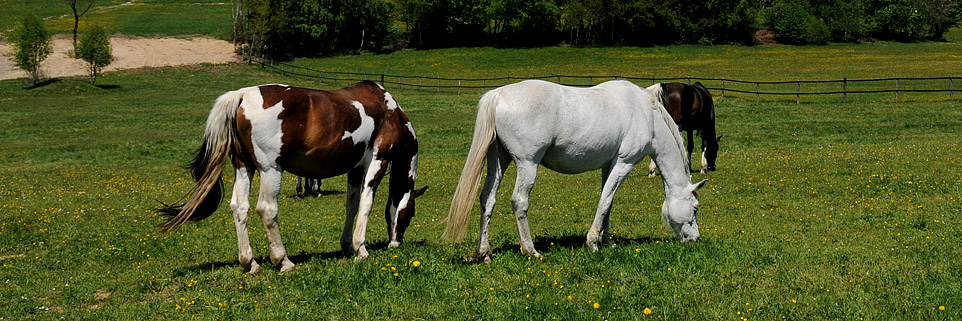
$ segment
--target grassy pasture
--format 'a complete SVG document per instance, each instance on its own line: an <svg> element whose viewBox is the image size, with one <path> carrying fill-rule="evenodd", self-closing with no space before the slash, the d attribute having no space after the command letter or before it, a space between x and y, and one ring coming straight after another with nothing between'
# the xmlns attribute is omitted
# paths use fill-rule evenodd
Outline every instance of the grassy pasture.
<svg viewBox="0 0 962 321"><path fill-rule="evenodd" d="M2 161L7 164L0 171L0 281L4 281L0 319L80 319L183 318L217 319L293 317L297 319L767 319L960 319L962 266L957 245L962 234L960 161L962 113L958 102L872 103L761 103L735 98L718 99L719 129L725 136L717 172L692 177L711 181L701 193L703 239L694 245L675 242L660 223L661 183L635 172L622 188L613 211L614 247L592 253L582 245L598 197L598 173L568 176L542 171L532 197L531 224L543 261L520 256L509 202L513 171L509 171L492 225L493 264L464 264L478 235L473 230L464 243L452 245L439 241L443 218L472 133L476 94L453 95L403 90L393 92L414 121L423 145L419 181L432 187L419 203L419 213L402 248L386 250L383 220L373 219L369 231L372 259L360 263L339 255L337 239L342 221L344 181L340 178L324 181L325 197L294 201L292 177L286 178L281 205L282 236L299 270L285 275L269 269L257 275L243 275L236 263L236 243L230 213L225 205L209 219L166 236L155 233L154 200L173 201L192 184L181 166L199 144L201 127L214 97L227 90L258 83L280 82L317 87L308 81L287 79L244 65L152 69L106 74L98 88L80 79L62 79L25 91L19 81L0 81ZM255 219L250 230L257 257L266 262L266 241Z"/></svg>
<svg viewBox="0 0 962 321"><path fill-rule="evenodd" d="M232 5L231 1L195 0L184 1L180 0L98 0L93 8L80 19L80 32L89 24L97 24L112 32L136 36L183 36L204 35L229 40L230 33ZM72 32L74 20L70 7L63 0L0 0L0 33L5 33L19 23L23 14L29 12L44 19L46 29L55 34L68 34Z"/></svg>
<svg viewBox="0 0 962 321"><path fill-rule="evenodd" d="M280 275L267 264L266 241L257 219L250 220L255 254L267 269L258 275L243 275L236 261L236 241L230 212L226 205L210 218L169 235L156 234L155 200L174 201L193 184L180 166L192 157L213 99L225 91L255 84L276 82L313 87L334 87L263 72L254 66L232 65L152 69L104 74L97 88L78 78L55 79L40 87L25 90L18 79L0 82L0 202L0 319L268 319L560 319L565 320L816 319L962 320L962 262L958 247L962 234L962 157L962 106L941 94L908 96L902 104L885 97L857 96L844 104L836 97L806 99L795 105L794 98L762 99L729 94L717 100L719 131L724 135L717 173L693 174L693 180L710 179L701 195L702 238L696 245L675 243L660 223L661 181L635 172L619 192L612 215L613 247L590 253L583 244L600 189L598 173L567 176L542 170L532 196L530 222L543 261L520 256L509 200L515 172L509 169L492 224L493 264L465 264L462 259L474 250L476 227L460 245L440 242L441 226L469 143L479 91L459 95L407 89L391 91L415 123L422 149L419 183L430 185L402 248L386 250L381 193L368 232L372 258L359 263L339 255L338 240L343 213L344 178L324 181L325 197L294 201L293 177L286 177L281 203L282 235L298 271ZM958 29L947 43L836 45L824 47L711 47L490 49L467 48L296 61L319 69L451 77L486 77L506 75L585 74L725 77L750 80L781 80L960 75ZM144 29L143 33L117 28L128 34L212 34L219 22L201 27L154 26L164 19L144 17L143 7L180 4L174 1L136 1L136 5L91 12L85 19L111 21ZM54 1L1 1L0 24L17 10L47 10ZM59 33L70 31L65 17L49 20ZM214 4L189 8L230 11Z"/></svg>

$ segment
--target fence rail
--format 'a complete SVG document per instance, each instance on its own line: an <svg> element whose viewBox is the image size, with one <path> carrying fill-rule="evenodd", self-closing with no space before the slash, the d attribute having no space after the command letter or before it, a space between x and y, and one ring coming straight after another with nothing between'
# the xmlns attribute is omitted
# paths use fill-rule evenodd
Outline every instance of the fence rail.
<svg viewBox="0 0 962 321"><path fill-rule="evenodd" d="M322 84L343 85L364 80L374 81L389 89L393 88L456 93L484 91L526 79L539 79L571 86L591 86L605 81L617 79L628 80L640 85L652 84L660 82L681 82L691 84L699 81L717 97L735 94L752 95L759 102L762 96L787 96L795 98L796 103L800 103L803 96L820 96L839 95L843 102L848 102L850 95L875 95L871 99L900 101L906 99L905 94L926 94L928 99L932 99L932 93L942 93L946 94L936 96L939 100L947 98L954 101L955 82L958 77L951 76L941 77L910 77L863 79L773 81L750 81L721 78L675 77L639 77L612 75L578 76L560 75L536 76L511 76L488 78L454 78L347 72L326 71L267 60L259 61L262 68L288 76L314 80Z"/></svg>

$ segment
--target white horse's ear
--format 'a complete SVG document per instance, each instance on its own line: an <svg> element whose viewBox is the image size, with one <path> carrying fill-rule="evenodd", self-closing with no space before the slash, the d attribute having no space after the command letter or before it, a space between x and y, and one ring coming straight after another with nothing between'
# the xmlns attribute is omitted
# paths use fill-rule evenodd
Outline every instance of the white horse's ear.
<svg viewBox="0 0 962 321"><path fill-rule="evenodd" d="M690 188L692 193L700 189L706 184L708 180L707 179L703 179L703 180L695 184L693 184Z"/></svg>

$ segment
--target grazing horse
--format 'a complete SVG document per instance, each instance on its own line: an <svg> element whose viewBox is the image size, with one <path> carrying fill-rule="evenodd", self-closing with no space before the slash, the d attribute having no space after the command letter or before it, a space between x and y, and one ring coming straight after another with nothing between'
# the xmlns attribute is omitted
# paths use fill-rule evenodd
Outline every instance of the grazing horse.
<svg viewBox="0 0 962 321"><path fill-rule="evenodd" d="M699 204L696 192L706 181L692 184L679 131L657 99L661 89L655 87L654 94L627 81L609 81L590 88L574 88L536 80L528 80L489 91L480 99L472 144L449 210L444 238L456 242L464 237L483 166L487 161L487 174L480 200L482 210L477 258L489 262L490 254L488 226L495 203L495 195L508 165L513 161L517 167L517 176L512 199L523 255L540 256L534 247L527 220L530 193L533 187L539 165L561 173L572 174L601 169L602 191L593 223L587 235L587 245L593 250L609 238L609 216L615 193L634 166L650 154L664 172L665 199L662 209L662 217L681 241L694 241L700 236L696 216Z"/></svg>
<svg viewBox="0 0 962 321"><path fill-rule="evenodd" d="M704 174L708 171L714 171L716 167L716 162L721 136L715 137L715 113L713 101L711 94L699 81L692 85L680 83L659 83L647 88L651 90L654 86L662 88L661 102L671 116L674 122L679 126L679 130L687 132L687 148L689 161L694 147L693 131L699 130L702 142L701 147L702 152L700 173ZM649 166L649 177L654 177L656 165L653 160Z"/></svg>
<svg viewBox="0 0 962 321"><path fill-rule="evenodd" d="M267 234L271 262L283 272L293 270L294 266L288 258L279 233L277 214L282 172L287 171L299 176L313 178L327 178L347 173L346 218L340 241L342 249L360 259L366 258L365 233L376 190L390 163L392 167L386 215L390 247L398 246L415 212L415 198L425 191L414 189L418 159L418 144L412 124L392 96L376 83L367 81L335 91L316 90L279 85L264 85L227 92L216 100L207 120L203 142L191 166L197 184L181 200L187 199L183 205L161 207L160 212L172 217L160 226L162 232L171 232L188 221L198 221L212 215L221 201L221 175L228 156L235 170L235 179L230 205L233 211L239 249L239 261L248 273L259 272L259 266L253 257L247 230L250 185L255 171L260 171L260 190L256 208ZM356 214L358 222L352 232Z"/></svg>

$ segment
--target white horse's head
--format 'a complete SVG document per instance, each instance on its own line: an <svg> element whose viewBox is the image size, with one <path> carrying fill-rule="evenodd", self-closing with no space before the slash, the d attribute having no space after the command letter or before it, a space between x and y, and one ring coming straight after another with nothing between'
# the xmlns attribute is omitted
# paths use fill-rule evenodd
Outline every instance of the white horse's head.
<svg viewBox="0 0 962 321"><path fill-rule="evenodd" d="M699 207L699 203L697 194L697 190L704 186L707 180L703 180L695 184L692 184L687 188L681 191L675 191L671 192L664 202L662 208L663 221L673 230L678 238L683 242L692 242L697 240L700 234L697 219L697 214Z"/></svg>

